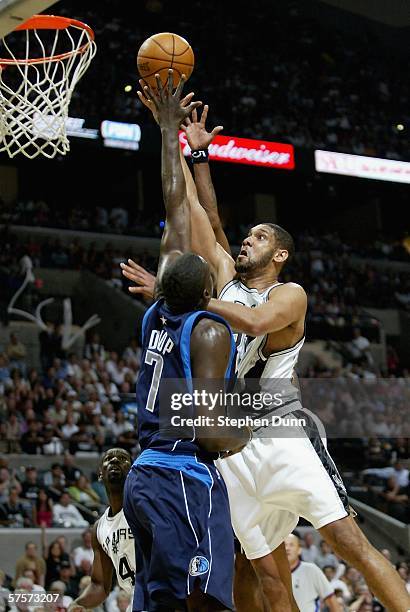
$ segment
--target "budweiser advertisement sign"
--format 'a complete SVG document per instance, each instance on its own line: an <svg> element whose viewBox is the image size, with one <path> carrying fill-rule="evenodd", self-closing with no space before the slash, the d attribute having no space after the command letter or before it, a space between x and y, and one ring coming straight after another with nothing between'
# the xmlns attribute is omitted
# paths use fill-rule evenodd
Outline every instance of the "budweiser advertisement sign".
<svg viewBox="0 0 410 612"><path fill-rule="evenodd" d="M340 153L320 150L315 150L315 166L317 171L321 172L351 176L388 181L406 183L410 183L410 163L401 161Z"/></svg>
<svg viewBox="0 0 410 612"><path fill-rule="evenodd" d="M244 164L279 169L293 170L295 166L294 151L294 147L291 145L273 142L228 136L217 135L214 139L212 143L209 147L209 158L213 160ZM181 131L179 136L182 149L185 156L190 155L190 148L187 142L185 133Z"/></svg>

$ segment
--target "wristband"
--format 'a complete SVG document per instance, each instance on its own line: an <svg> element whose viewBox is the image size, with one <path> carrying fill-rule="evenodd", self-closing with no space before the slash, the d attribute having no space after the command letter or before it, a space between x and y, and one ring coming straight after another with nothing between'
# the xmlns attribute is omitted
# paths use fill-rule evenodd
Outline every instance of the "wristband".
<svg viewBox="0 0 410 612"><path fill-rule="evenodd" d="M191 162L194 164L204 163L208 163L209 158L209 154L208 149L200 149L196 150L192 150L191 153Z"/></svg>

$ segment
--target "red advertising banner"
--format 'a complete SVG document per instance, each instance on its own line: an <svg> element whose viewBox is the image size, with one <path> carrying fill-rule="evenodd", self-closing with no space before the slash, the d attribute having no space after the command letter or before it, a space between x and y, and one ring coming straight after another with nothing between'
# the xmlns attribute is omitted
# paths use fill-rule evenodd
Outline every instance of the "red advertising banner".
<svg viewBox="0 0 410 612"><path fill-rule="evenodd" d="M213 160L252 165L271 168L291 170L295 169L294 148L292 145L280 143L229 136L218 135L214 139L212 143L209 147L209 158ZM190 148L187 142L185 133L181 131L179 136L181 147L185 156L190 155Z"/></svg>

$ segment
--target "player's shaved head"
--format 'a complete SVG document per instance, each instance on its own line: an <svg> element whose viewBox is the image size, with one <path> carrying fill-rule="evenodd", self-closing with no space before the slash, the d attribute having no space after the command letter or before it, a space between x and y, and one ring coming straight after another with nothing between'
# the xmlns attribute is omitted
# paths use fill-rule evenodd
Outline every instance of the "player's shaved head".
<svg viewBox="0 0 410 612"><path fill-rule="evenodd" d="M288 251L288 257L286 263L292 260L295 252L295 246L294 241L290 233L280 226L276 224L270 223L263 223L262 225L269 227L273 231L275 238L276 247L284 250Z"/></svg>
<svg viewBox="0 0 410 612"><path fill-rule="evenodd" d="M165 300L166 304L173 314L180 314L207 307L206 306L212 293L212 281L209 267L206 261L201 257L193 253L185 253L173 261L164 271L161 281L161 293Z"/></svg>

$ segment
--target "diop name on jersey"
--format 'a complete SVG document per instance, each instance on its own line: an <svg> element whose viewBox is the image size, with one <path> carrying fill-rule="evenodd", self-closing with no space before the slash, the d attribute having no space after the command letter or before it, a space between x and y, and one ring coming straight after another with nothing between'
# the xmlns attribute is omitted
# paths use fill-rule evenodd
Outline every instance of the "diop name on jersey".
<svg viewBox="0 0 410 612"><path fill-rule="evenodd" d="M165 330L152 330L150 338L149 343L148 349L155 350L164 355L167 353L170 353L174 346L174 343Z"/></svg>

